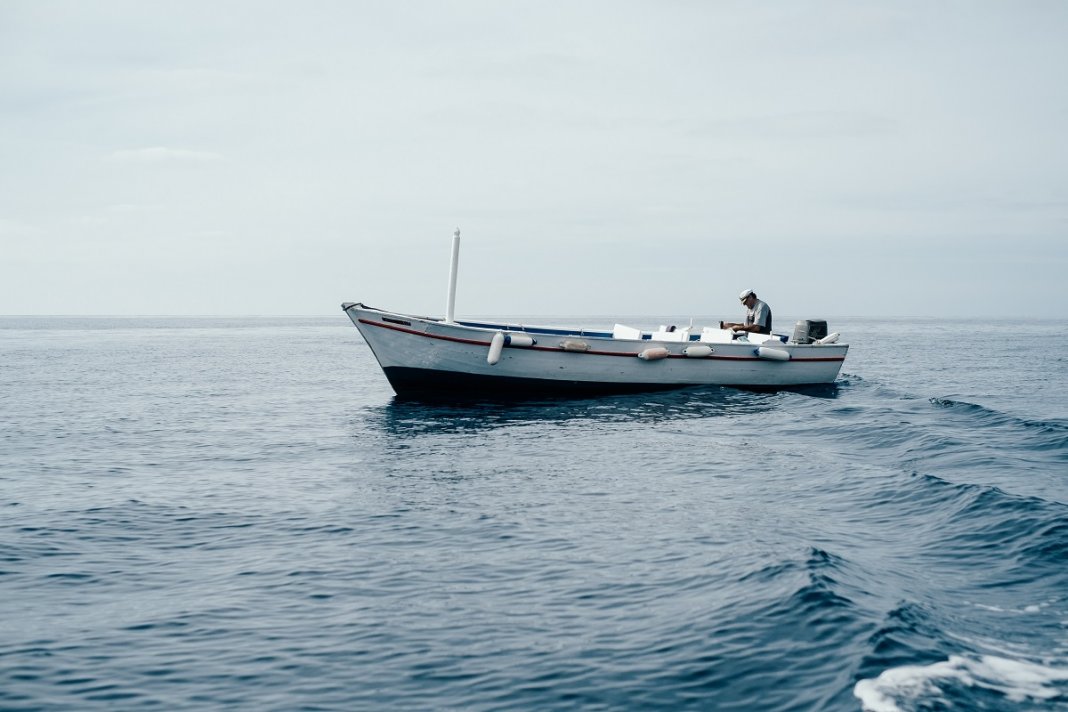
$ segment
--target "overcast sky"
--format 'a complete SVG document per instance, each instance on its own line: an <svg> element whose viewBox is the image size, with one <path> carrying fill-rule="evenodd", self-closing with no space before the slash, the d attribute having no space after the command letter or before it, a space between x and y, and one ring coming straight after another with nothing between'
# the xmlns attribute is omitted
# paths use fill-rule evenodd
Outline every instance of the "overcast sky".
<svg viewBox="0 0 1068 712"><path fill-rule="evenodd" d="M429 315L444 313L452 231L463 230L457 315L736 315L738 291L751 286L781 315L1065 317L1068 305L1068 2L584 2L300 2L0 1L0 314L338 314L342 300Z"/></svg>

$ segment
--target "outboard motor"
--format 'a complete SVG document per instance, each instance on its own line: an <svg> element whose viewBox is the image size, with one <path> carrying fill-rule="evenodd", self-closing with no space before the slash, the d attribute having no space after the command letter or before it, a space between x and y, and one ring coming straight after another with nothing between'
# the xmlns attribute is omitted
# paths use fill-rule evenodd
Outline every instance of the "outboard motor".
<svg viewBox="0 0 1068 712"><path fill-rule="evenodd" d="M826 320L802 320L796 322L790 342L800 344L810 344L824 338L828 335L827 324Z"/></svg>

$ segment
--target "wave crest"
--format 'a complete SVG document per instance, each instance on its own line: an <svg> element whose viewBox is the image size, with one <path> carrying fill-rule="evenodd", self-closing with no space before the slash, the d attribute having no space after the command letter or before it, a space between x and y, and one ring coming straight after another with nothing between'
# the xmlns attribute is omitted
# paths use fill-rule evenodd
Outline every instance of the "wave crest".
<svg viewBox="0 0 1068 712"><path fill-rule="evenodd" d="M925 698L936 697L952 702L959 694L960 688L969 688L968 699L975 703L977 692L994 704L1003 699L1017 704L1027 702L1046 702L1063 698L1068 692L1068 668L990 655L975 657L951 655L947 660L926 665L908 665L887 669L876 678L859 680L854 687L854 696L860 699L864 712L899 712L919 706L926 708ZM983 709L991 708L984 704Z"/></svg>

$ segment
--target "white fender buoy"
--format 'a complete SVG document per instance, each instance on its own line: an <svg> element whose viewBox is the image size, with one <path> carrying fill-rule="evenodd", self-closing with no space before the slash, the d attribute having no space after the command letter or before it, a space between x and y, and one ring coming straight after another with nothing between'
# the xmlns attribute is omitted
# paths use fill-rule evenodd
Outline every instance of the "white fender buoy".
<svg viewBox="0 0 1068 712"><path fill-rule="evenodd" d="M535 344L535 340L530 336L526 334L518 334L510 333L505 335L505 346L521 348L529 348Z"/></svg>
<svg viewBox="0 0 1068 712"><path fill-rule="evenodd" d="M490 343L490 347L487 356L487 364L494 365L499 362L505 342L505 334L499 330L493 336Z"/></svg>
<svg viewBox="0 0 1068 712"><path fill-rule="evenodd" d="M817 344L833 344L837 342L840 337L840 332L834 332L820 339L815 342Z"/></svg>
<svg viewBox="0 0 1068 712"><path fill-rule="evenodd" d="M560 348L566 351L577 352L583 352L588 351L590 347L585 341L573 339L565 339L560 344Z"/></svg>
<svg viewBox="0 0 1068 712"><path fill-rule="evenodd" d="M713 348L706 345L695 345L693 346L689 346L683 349L683 353L688 357L695 358L704 358L710 356L713 352Z"/></svg>
<svg viewBox="0 0 1068 712"><path fill-rule="evenodd" d="M790 361L791 355L788 351L771 347L761 346L756 349L755 353L758 357L771 360L784 361Z"/></svg>
<svg viewBox="0 0 1068 712"><path fill-rule="evenodd" d="M640 359L648 361L657 360L665 358L670 354L669 350L664 347L653 347L644 350L637 354Z"/></svg>

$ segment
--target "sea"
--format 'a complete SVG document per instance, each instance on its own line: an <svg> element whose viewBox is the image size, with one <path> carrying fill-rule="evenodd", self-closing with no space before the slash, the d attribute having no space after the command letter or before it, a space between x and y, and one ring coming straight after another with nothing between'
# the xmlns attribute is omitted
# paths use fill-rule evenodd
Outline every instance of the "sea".
<svg viewBox="0 0 1068 712"><path fill-rule="evenodd" d="M840 318L829 323L852 347L836 385L814 391L753 392L721 387L584 399L423 403L396 399L362 338L341 313L321 317L0 317L0 710L684 710L815 711L1068 710L1068 321ZM673 321L670 315L629 324L646 327ZM610 328L612 320L590 318L584 325Z"/></svg>

